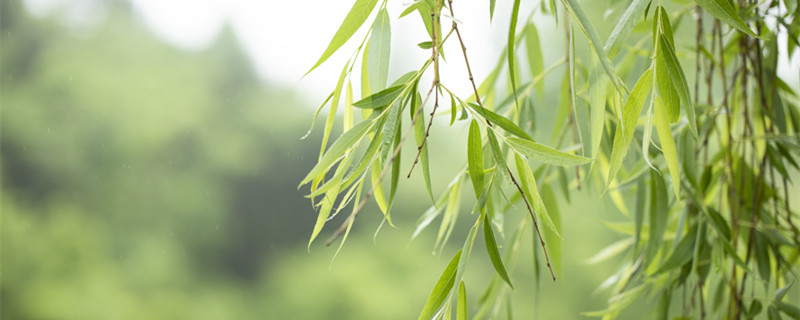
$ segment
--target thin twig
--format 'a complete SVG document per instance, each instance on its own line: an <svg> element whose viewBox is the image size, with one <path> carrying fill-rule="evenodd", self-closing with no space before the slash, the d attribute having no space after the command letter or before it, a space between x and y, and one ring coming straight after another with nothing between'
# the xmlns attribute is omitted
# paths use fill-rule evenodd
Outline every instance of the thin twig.
<svg viewBox="0 0 800 320"><path fill-rule="evenodd" d="M513 174L506 164L506 169L513 183L521 195L526 205L527 209L531 216L535 229L540 240L540 244L544 253L546 260L546 262L554 282L556 277L550 262L547 250L537 222L532 209L528 200L520 186L515 179Z"/></svg>
<svg viewBox="0 0 800 320"><path fill-rule="evenodd" d="M430 120L428 124L422 141L417 148L418 150L414 161L406 178L410 178L413 171L420 158L423 148L429 136L430 130L438 104L439 68L438 64L439 50L440 44L436 41L438 40L442 41L436 37L437 33L437 26L439 26L439 30L441 30L440 21L441 7L437 5L437 7L435 11L431 13L431 23L432 53L432 58L434 65L434 77L431 89L434 90L435 100L432 112L430 114Z"/></svg>

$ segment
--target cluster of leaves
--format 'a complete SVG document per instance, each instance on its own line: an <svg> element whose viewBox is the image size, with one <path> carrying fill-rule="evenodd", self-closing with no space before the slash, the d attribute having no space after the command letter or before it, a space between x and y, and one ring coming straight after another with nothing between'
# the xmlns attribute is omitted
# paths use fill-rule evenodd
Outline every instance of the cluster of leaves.
<svg viewBox="0 0 800 320"><path fill-rule="evenodd" d="M665 4L658 0L629 0L607 41L602 41L578 0L544 1L535 9L563 24L566 56L545 69L533 11L518 29L520 0L514 1L505 51L493 71L476 86L451 1L422 0L411 3L399 18L418 12L431 40L418 45L432 53L419 69L408 73L386 86L391 32L385 1L357 0L313 71L344 44L378 7L378 12L370 30L343 69L336 88L320 108L330 104L319 160L300 184L310 184L310 196L320 210L309 244L314 241L327 221L352 202L352 211L327 244L348 233L369 198L374 198L388 223L400 174L400 154L408 135L413 132L425 183L433 204L420 218L415 235L441 217L435 248L439 251L452 234L458 217L462 183L471 182L474 191L473 222L461 249L448 264L423 309L419 319L449 318L454 303L459 320L468 317L463 277L479 229L483 228L485 247L497 274L481 298L474 319L498 311L512 282L508 272L518 256L523 232L534 230L542 252L534 250L534 260L546 265L554 281L560 260L560 218L550 181L558 182L567 200L571 189L589 181L610 196L621 212L632 216L632 221L610 225L629 237L602 250L592 261L602 261L626 251L630 261L604 285L613 287L608 309L587 314L611 319L638 299L658 299L657 315L668 317L674 292L681 288L692 307L682 309L682 315L752 317L766 309L771 318L800 317L800 309L782 301L794 277L800 252L800 239L789 201L789 183L798 170L800 115L797 92L777 75L779 33L787 34L790 55L798 45L800 5L794 0L749 1L703 0ZM450 96L450 126L457 120L469 121L466 165L437 199L431 187L426 139L441 96ZM535 103L543 94L543 80L562 64L565 69L551 143L537 142L523 123L533 116ZM459 97L438 80L441 47L455 32L474 92L469 98ZM495 237L518 204L523 204L531 217L523 217L501 253ZM686 46L695 48L694 96L679 56ZM326 145L344 94L344 133L331 146ZM360 56L361 99L354 103L351 79ZM576 54L575 25L585 35L591 50L584 55ZM523 74L517 62L519 48L524 48L530 74ZM427 128L423 110L432 94L434 102ZM624 202L626 194L636 194L632 215ZM442 32L442 16L454 20L448 33ZM429 88L419 80L427 71L434 75ZM408 109L410 125L403 131L404 111ZM638 78L630 91L623 79ZM354 110L361 109L362 120L356 124ZM387 199L382 181L389 174ZM696 25L684 22L693 11ZM489 2L489 16L494 16L494 1ZM766 16L778 22L768 25L762 21ZM761 298L769 291L776 291L774 298ZM498 81L505 72L509 86ZM677 43L682 38L694 38L695 42ZM706 93L706 101L700 103L701 92ZM583 131L591 138L584 144Z"/></svg>

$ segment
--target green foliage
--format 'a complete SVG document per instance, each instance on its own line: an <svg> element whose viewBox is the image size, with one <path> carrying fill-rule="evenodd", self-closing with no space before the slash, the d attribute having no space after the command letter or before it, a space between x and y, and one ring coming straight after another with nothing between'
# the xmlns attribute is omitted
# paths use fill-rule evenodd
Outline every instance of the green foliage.
<svg viewBox="0 0 800 320"><path fill-rule="evenodd" d="M727 0L677 1L612 1L613 14L620 18L604 43L588 12L578 0L562 0L560 6L543 0L536 9L556 19L560 8L569 16L558 23L565 29L565 59L544 69L533 12L520 21L519 0L513 3L504 59L477 87L457 22L443 38L439 15L455 12L451 1L416 1L406 10L432 14L433 18L421 17L431 37L426 46L432 54L413 75L413 87L410 82L370 95L365 91L359 107L375 109L361 121L379 126L395 122L392 111L412 102L411 124L400 140L393 129L376 135L392 134L393 144L382 144L383 153L400 154L407 134L414 129L419 153L425 152L422 165L427 179L427 131L422 135L423 109L433 94L433 112L427 126L434 120L442 88L451 95L450 124L455 123L458 106L469 113L469 126L465 167L421 219L415 236L441 214L442 222L436 242L437 249L453 234L463 178L469 174L475 193L473 214L479 212L461 250L446 268L419 318L450 318L452 299L457 299L457 317L462 317L465 300L458 257L469 257L476 228L483 227L488 256L500 279L511 287L512 263L519 251L509 250L510 256L501 259L495 229L508 249L518 246L520 237L503 238L504 224L526 210L543 255L533 252L537 262L546 264L556 280L548 252L560 254L561 225L573 222L560 220L550 184L559 182L567 200L573 188L593 187L608 195L623 214L629 215L625 198L635 195L634 221L617 223L615 228L629 237L606 249L591 260L599 263L625 252L628 261L608 283L612 291L608 309L586 314L614 319L637 301L656 299L659 318L681 315L687 317L739 318L759 315L767 307L769 317L796 316L798 307L780 300L760 300L756 297L777 289L782 299L786 284L796 280L800 243L796 206L790 202L798 167L795 159L800 153L797 84L778 76L777 34L783 30L795 35L800 27L797 2L772 0L731 2ZM537 105L529 91L536 86L541 96L543 79L563 62L567 67L549 146L536 141L524 117ZM474 90L467 99L453 95L439 79L440 47L447 41L459 41ZM520 37L524 37L530 74L520 73L516 63ZM688 290L691 306L678 312L672 297ZM400 157L384 157L373 165L373 173L395 166ZM478 318L488 309L499 310L503 301L482 298ZM335 179L315 167L303 182ZM336 159L356 151L357 139L347 148L334 143ZM373 81L377 66L366 64L361 81ZM429 90L418 82L423 73L433 74ZM509 74L510 89L497 81L502 70ZM591 152L584 150L582 132L590 132ZM486 294L497 294L502 282L492 281ZM346 221L351 224L366 201L365 197ZM572 24L577 25L586 37L575 39ZM383 174L372 180L373 192L381 186ZM628 152L634 141L642 144L641 152ZM630 92L623 79L638 79ZM359 25L364 21L346 18L345 25ZM766 16L785 22L774 24L763 23ZM507 157L515 158L516 174L509 167ZM800 42L788 41L788 52L793 52ZM494 15L494 1L490 1L488 16ZM326 221L327 212L320 211L320 221ZM574 167L574 174L559 167ZM574 50L579 44L591 50ZM330 160L319 165L330 169ZM528 160L536 160L535 171ZM527 27L517 31L518 22ZM369 39L377 37L374 27ZM655 125L658 139L651 134ZM697 10L693 19L687 13ZM355 121L350 114L345 121Z"/></svg>

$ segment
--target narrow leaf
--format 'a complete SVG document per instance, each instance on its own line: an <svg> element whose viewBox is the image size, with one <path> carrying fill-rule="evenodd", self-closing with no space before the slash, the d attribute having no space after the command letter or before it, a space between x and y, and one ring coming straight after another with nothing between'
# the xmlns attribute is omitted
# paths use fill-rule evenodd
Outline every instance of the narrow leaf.
<svg viewBox="0 0 800 320"><path fill-rule="evenodd" d="M499 276L511 287L514 288L507 273L499 253L489 217L488 215L484 215L484 237L488 255L489 255L491 262Z"/></svg>
<svg viewBox="0 0 800 320"><path fill-rule="evenodd" d="M651 1L652 0L633 0L632 4L629 4L626 10L620 18L610 35L603 48L610 58L613 58L619 50L619 49L626 40L632 31L637 20L642 14Z"/></svg>
<svg viewBox="0 0 800 320"><path fill-rule="evenodd" d="M586 164L592 161L590 158L575 155L556 150L533 141L511 137L505 139L509 146L519 153L534 160L553 165L568 166L576 166Z"/></svg>
<svg viewBox="0 0 800 320"><path fill-rule="evenodd" d="M465 286L462 280L459 285L458 298L457 303L456 320L467 320L467 299L465 290Z"/></svg>
<svg viewBox="0 0 800 320"><path fill-rule="evenodd" d="M609 60L608 56L604 50L603 44L597 32L592 25L588 17L577 2L577 0L561 0L564 5L575 19L575 20L586 35L588 36L590 44L599 59L604 70L609 77L616 88L621 91L626 92L628 91L620 77L615 72L613 63Z"/></svg>
<svg viewBox="0 0 800 320"><path fill-rule="evenodd" d="M357 0L349 12L320 58L315 64L306 74L308 74L330 57L334 53L352 36L365 21L374 8L377 3L377 0Z"/></svg>
<svg viewBox="0 0 800 320"><path fill-rule="evenodd" d="M661 99L657 97L655 99L655 111L656 125L661 147L671 178L673 187L676 197L679 197L680 181L680 177L677 153L675 144L672 136L666 109Z"/></svg>
<svg viewBox="0 0 800 320"><path fill-rule="evenodd" d="M538 190L534 175L527 161L520 156L515 154L515 161L520 179L521 186L525 195L529 200L533 210L540 222L547 226L551 230L553 231L558 238L560 238L560 231L549 214Z"/></svg>
<svg viewBox="0 0 800 320"><path fill-rule="evenodd" d="M648 69L638 80L623 107L621 118L622 122L618 126L614 138L608 177L609 184L613 180L621 166L627 152L634 133L637 121L652 84L652 69Z"/></svg>
<svg viewBox="0 0 800 320"><path fill-rule="evenodd" d="M305 178L301 181L300 186L302 186L321 174L323 174L338 160L344 155L346 151L356 146L356 143L362 139L375 122L375 121L366 120L361 122L340 136L323 155L318 162L309 172Z"/></svg>
<svg viewBox="0 0 800 320"><path fill-rule="evenodd" d="M476 120L473 119L469 127L468 148L468 167L471 180L474 188L476 199L479 198L482 193L484 184L484 173L483 166L482 145L480 128Z"/></svg>
<svg viewBox="0 0 800 320"><path fill-rule="evenodd" d="M491 123L499 126L506 131L521 138L533 141L533 138L525 132L525 131L512 121L506 118L487 109L485 109L474 103L468 103L468 105L479 114Z"/></svg>
<svg viewBox="0 0 800 320"><path fill-rule="evenodd" d="M368 62L370 89L374 91L378 91L386 88L388 73L390 62L391 34L390 20L386 8L379 11L373 24L372 30L369 41Z"/></svg>
<svg viewBox="0 0 800 320"><path fill-rule="evenodd" d="M388 105L394 101L403 91L406 85L399 85L397 86L393 86L378 92L367 97L361 100L354 103L353 105L358 108L365 109L375 109L384 107Z"/></svg>
<svg viewBox="0 0 800 320"><path fill-rule="evenodd" d="M516 85L515 73L516 69L515 64L515 58L516 60L515 52L516 40L515 42L516 31L516 27L518 16L520 4L520 0L515 0L514 3L508 34L507 55L507 60L508 62L510 79L515 100L515 105L519 110L519 103L517 98Z"/></svg>
<svg viewBox="0 0 800 320"><path fill-rule="evenodd" d="M534 23L529 23L525 30L525 41L528 61L532 77L535 77L543 72L544 68L543 63L543 56L538 31ZM540 98L542 97L544 88L544 81L542 80L536 85L536 89Z"/></svg>
<svg viewBox="0 0 800 320"><path fill-rule="evenodd" d="M423 320L431 319L436 312L442 305L454 285L456 273L462 251L459 251L452 259L446 267L433 289L418 319Z"/></svg>
<svg viewBox="0 0 800 320"><path fill-rule="evenodd" d="M739 15L733 5L727 0L695 0L697 4L701 6L706 11L718 19L736 28L745 33L754 37L758 37L745 23Z"/></svg>
<svg viewBox="0 0 800 320"><path fill-rule="evenodd" d="M658 47L661 51L658 55L663 55L666 66L673 84L677 90L681 103L681 105L686 111L689 122L689 126L694 137L698 138L695 112L693 103L691 100L686 78L675 53L672 49L665 37L662 34L659 38L660 43Z"/></svg>

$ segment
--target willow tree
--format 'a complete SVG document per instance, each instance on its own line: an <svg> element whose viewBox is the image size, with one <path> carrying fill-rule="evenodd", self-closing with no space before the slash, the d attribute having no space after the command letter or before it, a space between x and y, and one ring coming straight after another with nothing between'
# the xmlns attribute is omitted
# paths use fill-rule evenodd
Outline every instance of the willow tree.
<svg viewBox="0 0 800 320"><path fill-rule="evenodd" d="M504 51L491 74L474 75L457 17L459 1L417 0L398 15L390 16L384 0L357 0L310 73L329 58L373 16L367 33L344 66L335 88L319 109L328 108L319 160L300 184L310 186L310 197L319 211L309 246L335 214L347 211L346 218L326 243L345 239L367 202L374 201L389 224L396 189L401 177L422 174L432 205L419 219L415 234L439 220L435 246L443 248L455 228L457 215L474 220L460 249L445 268L422 309L420 318L483 318L497 311L512 283L506 263L517 259L522 235L531 231L539 247L531 253L542 273L557 281L553 266L560 254L561 224L550 185L566 190L592 184L614 199L620 210L628 210L620 198L636 197L629 223L618 226L630 237L610 246L607 252L627 252L628 261L611 280L613 293L607 309L585 314L612 319L635 301L651 301L660 318L668 318L673 292L683 291L689 307L680 315L698 318L800 317L800 309L785 296L797 276L800 239L791 193L792 179L798 177L800 118L797 84L778 76L779 57L793 54L800 44L800 7L797 0L609 0L627 3L606 40L598 33L578 0L541 1L532 12L520 14L520 0L514 0ZM468 121L466 165L444 190L432 190L427 139L435 115L444 115L450 122ZM392 19L417 19L428 31L420 46L431 54L417 69L387 83ZM483 237L496 276L475 306L468 307L463 278L478 236ZM551 77L562 78L552 136L548 141L533 140L531 127L525 124L539 106L544 81ZM534 17L554 19L564 34L564 57L545 67ZM456 41L462 52L448 51L448 64L462 63L472 89L471 96L458 96L440 78L443 44ZM402 148L416 149L410 172L400 172ZM343 134L329 144L339 109L343 109ZM472 210L458 210L461 197L474 195ZM497 240L505 225L514 226L501 247ZM495 0L485 2L489 17L494 16ZM513 208L524 208L526 215L512 215ZM575 52L576 42L591 49ZM354 96L353 85L360 86L360 98ZM474 192L464 191L461 186L470 184Z"/></svg>

